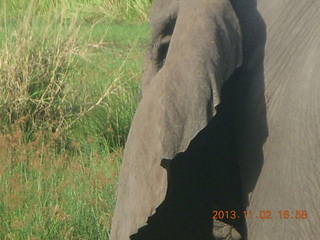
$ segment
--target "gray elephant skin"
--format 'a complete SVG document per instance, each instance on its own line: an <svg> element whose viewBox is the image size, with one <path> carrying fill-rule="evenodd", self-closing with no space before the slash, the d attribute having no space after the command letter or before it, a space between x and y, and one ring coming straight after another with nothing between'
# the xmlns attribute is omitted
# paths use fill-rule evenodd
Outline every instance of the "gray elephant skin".
<svg viewBox="0 0 320 240"><path fill-rule="evenodd" d="M127 141L119 181L117 202L112 225L110 240L185 240L228 239L273 240L320 239L320 0L155 0L151 14L152 44L146 55L142 87L142 98L135 115Z"/></svg>

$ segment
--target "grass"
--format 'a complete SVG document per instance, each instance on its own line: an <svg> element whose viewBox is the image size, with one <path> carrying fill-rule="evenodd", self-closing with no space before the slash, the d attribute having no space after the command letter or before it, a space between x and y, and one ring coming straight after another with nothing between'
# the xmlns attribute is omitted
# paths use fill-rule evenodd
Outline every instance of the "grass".
<svg viewBox="0 0 320 240"><path fill-rule="evenodd" d="M122 152L121 150L105 155L98 154L93 152L89 155L77 156L67 154L57 154L42 142L33 142L10 151L6 161L2 160L1 166L6 166L2 169L1 186L1 204L0 239L107 239L110 228L112 213L115 200L114 196L119 162Z"/></svg>
<svg viewBox="0 0 320 240"><path fill-rule="evenodd" d="M48 0L3 0L0 4L0 9L9 12L10 18L24 15L29 12L30 3L33 3L32 10L34 15L42 15L53 11L58 12L62 10L67 12L67 18L72 18L76 15L84 20L92 23L105 20L121 22L124 21L145 21L148 19L148 15L152 0L70 0L54 0L56 1Z"/></svg>
<svg viewBox="0 0 320 240"><path fill-rule="evenodd" d="M124 145L131 121L138 102L143 57L149 41L148 9L151 1L145 0L110 1L98 0L91 1L85 0L60 1L38 0L29 1L7 0L0 2L0 176L0 239L108 239L115 201L118 175Z"/></svg>

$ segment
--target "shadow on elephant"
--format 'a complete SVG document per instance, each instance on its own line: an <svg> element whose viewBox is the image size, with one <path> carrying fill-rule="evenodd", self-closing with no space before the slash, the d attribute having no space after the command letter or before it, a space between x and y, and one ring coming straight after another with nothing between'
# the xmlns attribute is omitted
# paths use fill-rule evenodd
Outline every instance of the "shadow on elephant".
<svg viewBox="0 0 320 240"><path fill-rule="evenodd" d="M229 236L233 239L245 239L247 233L245 219L243 213L249 203L249 194L253 191L264 161L262 148L268 134L266 114L264 75L263 67L264 53L264 47L266 39L266 29L262 18L257 10L255 1L247 1L247 5L239 1L234 1L233 6L238 17L242 31L243 63L224 84L221 93L221 102L217 107L217 114L210 120L208 125L192 140L187 150L177 155L172 159L162 159L162 166L167 169L168 179L168 187L165 199L161 205L156 209L156 213L148 219L148 225L143 227L135 234L131 236L131 240L160 239L214 239L224 239ZM213 211L236 212L236 218L226 218L213 220ZM217 229L220 221L228 225L221 224L226 230ZM235 231L228 226L234 227Z"/></svg>

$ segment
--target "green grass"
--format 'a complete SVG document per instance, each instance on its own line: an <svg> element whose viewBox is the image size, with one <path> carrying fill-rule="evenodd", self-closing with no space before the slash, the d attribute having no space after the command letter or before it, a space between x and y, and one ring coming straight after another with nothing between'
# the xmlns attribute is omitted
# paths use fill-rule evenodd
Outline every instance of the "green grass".
<svg viewBox="0 0 320 240"><path fill-rule="evenodd" d="M139 92L143 57L148 45L150 33L147 10L150 6L150 1L146 0L109 1L101 0L44 1L5 0L0 2L0 197L0 239L108 239L116 195L119 168L124 145L131 121L139 100Z"/></svg>
<svg viewBox="0 0 320 240"><path fill-rule="evenodd" d="M66 154L56 154L43 144L35 142L12 152L9 160L1 162L2 170L0 185L1 185L0 222L0 239L107 239L110 228L112 213L115 201L115 190L118 172L118 163L122 154L121 150L107 155L101 155L93 152L89 155L77 156ZM24 150L27 146L29 151Z"/></svg>
<svg viewBox="0 0 320 240"><path fill-rule="evenodd" d="M80 88L77 92L83 91L83 86L87 86L86 93L90 95L81 106L91 106L96 103L104 96L104 100L99 104L99 108L93 109L91 114L87 117L83 117L75 124L77 128L81 127L82 131L86 132L85 136L89 135L97 137L107 141L106 144L110 147L123 146L135 110L139 99L139 92L142 67L142 60L148 43L149 29L148 24L114 24L109 26L106 34L105 29L105 24L96 25L93 32L98 35L105 35L104 41L93 46L93 56L88 56L88 58L81 59L79 63L82 74L84 74L83 82L78 82L77 86ZM78 134L77 139L82 139ZM94 134L99 132L99 135Z"/></svg>

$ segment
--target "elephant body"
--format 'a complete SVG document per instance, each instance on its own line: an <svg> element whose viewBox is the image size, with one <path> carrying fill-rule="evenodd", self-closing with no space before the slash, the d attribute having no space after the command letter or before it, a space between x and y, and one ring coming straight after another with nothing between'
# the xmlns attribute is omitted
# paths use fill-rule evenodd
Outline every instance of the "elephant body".
<svg viewBox="0 0 320 240"><path fill-rule="evenodd" d="M320 2L316 0L196 0L156 0L151 14L152 36L152 45L146 55L142 88L142 98L134 118L128 138L120 174L117 202L111 232L110 240L183 239L316 239L320 236L320 78ZM214 212L236 213L236 217L223 217L212 220Z"/></svg>
<svg viewBox="0 0 320 240"><path fill-rule="evenodd" d="M318 239L320 235L320 216L319 212L320 202L320 86L320 28L317 23L320 19L320 2L311 0L297 1L266 1L258 0L258 9L267 25L267 38L265 50L264 70L265 94L269 134L263 147L264 159L262 169L255 187L249 200L248 209L253 211L268 210L272 212L272 219L265 220L257 219L247 219L248 239ZM306 219L296 219L296 210L306 210L308 215ZM286 210L290 212L290 218L281 220L278 212ZM243 169L250 168L245 165ZM250 103L254 109L254 103ZM246 181L245 175L243 181Z"/></svg>

